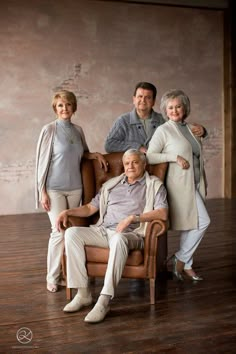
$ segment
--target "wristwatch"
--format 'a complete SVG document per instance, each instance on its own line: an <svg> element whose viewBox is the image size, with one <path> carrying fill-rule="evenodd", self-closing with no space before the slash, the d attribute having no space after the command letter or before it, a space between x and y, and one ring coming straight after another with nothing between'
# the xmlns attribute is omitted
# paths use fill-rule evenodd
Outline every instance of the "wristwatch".
<svg viewBox="0 0 236 354"><path fill-rule="evenodd" d="M135 216L136 220L135 221L136 223L140 223L140 214L136 214Z"/></svg>

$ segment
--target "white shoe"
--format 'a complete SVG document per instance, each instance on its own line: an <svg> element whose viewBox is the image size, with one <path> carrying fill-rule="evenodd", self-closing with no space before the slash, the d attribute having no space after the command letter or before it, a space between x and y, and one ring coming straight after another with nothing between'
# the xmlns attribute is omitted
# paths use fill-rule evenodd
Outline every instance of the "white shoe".
<svg viewBox="0 0 236 354"><path fill-rule="evenodd" d="M97 323L103 321L106 315L110 310L110 308L109 306L105 307L97 303L96 304L92 310L88 313L84 320L85 322L90 323Z"/></svg>
<svg viewBox="0 0 236 354"><path fill-rule="evenodd" d="M58 291L58 285L56 284L47 283L47 290L50 292L54 293Z"/></svg>
<svg viewBox="0 0 236 354"><path fill-rule="evenodd" d="M77 294L72 301L65 306L63 310L65 312L74 312L78 311L82 308L88 306L92 304L92 298L91 293L87 298L83 298L78 295L80 294Z"/></svg>

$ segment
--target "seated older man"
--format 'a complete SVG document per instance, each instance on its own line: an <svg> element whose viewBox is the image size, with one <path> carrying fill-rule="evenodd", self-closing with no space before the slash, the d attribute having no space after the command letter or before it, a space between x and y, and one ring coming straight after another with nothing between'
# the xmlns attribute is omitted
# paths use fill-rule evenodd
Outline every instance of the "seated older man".
<svg viewBox="0 0 236 354"><path fill-rule="evenodd" d="M71 312L78 311L84 307L92 304L92 298L90 290L88 286L88 277L86 267L86 259L84 246L89 245L110 248L108 264L103 287L97 302L94 307L85 318L85 322L92 323L100 322L104 319L110 308L109 304L115 293L115 289L119 282L128 256L129 250L143 248L145 231L148 222L158 219L167 220L168 215L167 192L161 180L155 176L151 176L145 171L146 163L146 158L144 154L137 150L132 149L125 152L123 156L124 173L105 182L100 191L88 204L72 209L66 210L59 214L57 221L57 228L59 229L66 227L69 216L89 217L99 211L100 217L96 225L92 225L89 227L72 227L66 230L65 235L65 246L67 257L67 279L69 288L78 288L78 291L73 300L64 307L64 312Z"/></svg>

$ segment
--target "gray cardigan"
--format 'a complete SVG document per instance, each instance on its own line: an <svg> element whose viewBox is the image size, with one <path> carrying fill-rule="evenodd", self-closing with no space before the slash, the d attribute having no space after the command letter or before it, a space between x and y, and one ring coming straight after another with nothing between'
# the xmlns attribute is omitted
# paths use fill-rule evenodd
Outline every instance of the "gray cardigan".
<svg viewBox="0 0 236 354"><path fill-rule="evenodd" d="M108 153L113 152L121 151L125 151L129 149L138 149L142 146L147 148L150 140L157 127L166 122L162 116L162 115L152 110L151 115L151 131L149 136L147 136L145 131L143 125L138 117L135 108L130 112L122 115L116 120L109 133L105 141L105 149Z"/></svg>

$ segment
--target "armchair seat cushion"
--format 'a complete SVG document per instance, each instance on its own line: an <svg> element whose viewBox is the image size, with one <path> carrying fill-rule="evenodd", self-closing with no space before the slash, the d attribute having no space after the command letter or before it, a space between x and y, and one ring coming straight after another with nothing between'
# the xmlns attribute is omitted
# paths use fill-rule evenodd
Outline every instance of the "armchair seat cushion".
<svg viewBox="0 0 236 354"><path fill-rule="evenodd" d="M87 262L96 263L102 263L107 264L108 262L109 252L109 248L104 248L92 246L85 246L86 256L86 258ZM126 265L138 266L142 264L143 264L144 260L143 250L133 250L129 252L129 255L127 260Z"/></svg>

